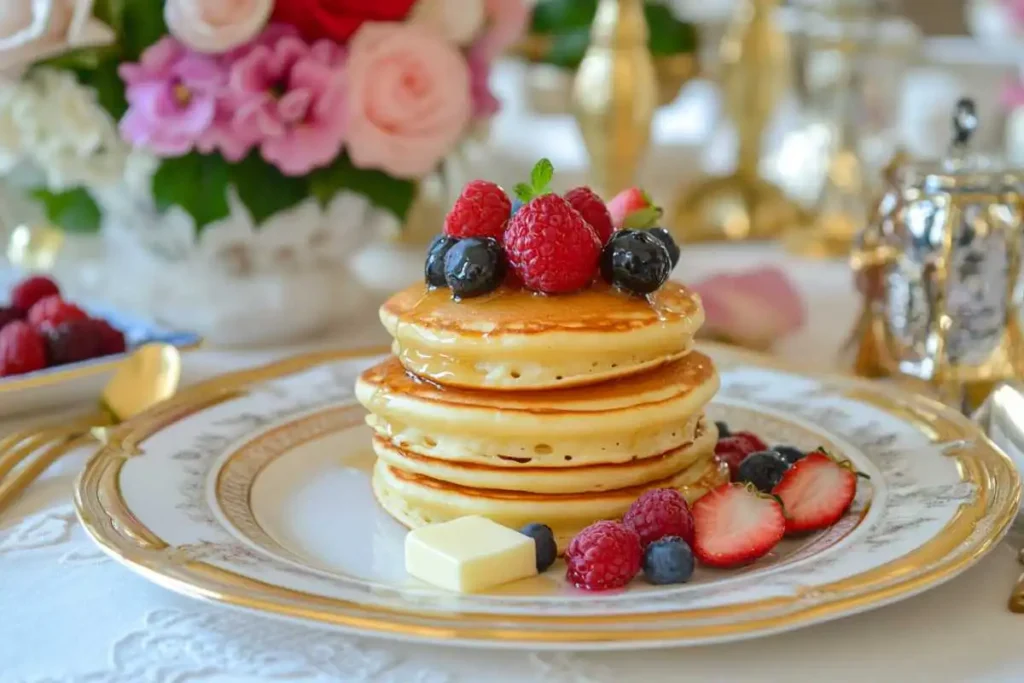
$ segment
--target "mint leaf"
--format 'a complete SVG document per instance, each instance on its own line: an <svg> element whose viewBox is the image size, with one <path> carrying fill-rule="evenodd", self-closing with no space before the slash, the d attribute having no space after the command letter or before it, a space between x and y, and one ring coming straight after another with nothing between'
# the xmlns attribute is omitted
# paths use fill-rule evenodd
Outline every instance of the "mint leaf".
<svg viewBox="0 0 1024 683"><path fill-rule="evenodd" d="M553 176L554 171L553 166L550 160L546 158L542 158L536 163L531 172L530 181L536 196L546 192Z"/></svg>
<svg viewBox="0 0 1024 683"><path fill-rule="evenodd" d="M220 155L201 155L193 153L186 156L164 160L152 179L152 190L158 210L163 212L174 206L180 207L194 218L197 231L201 231L210 224L227 217L231 211L227 202L230 167Z"/></svg>
<svg viewBox="0 0 1024 683"><path fill-rule="evenodd" d="M248 208L256 225L261 225L274 214L297 205L309 196L308 181L303 177L290 177L283 174L275 167L264 160L256 151L243 160L229 168L229 176L243 204Z"/></svg>
<svg viewBox="0 0 1024 683"><path fill-rule="evenodd" d="M119 10L121 26L115 27L127 61L137 61L140 55L150 46L169 33L164 19L163 2L152 0L122 0L120 7L111 6Z"/></svg>
<svg viewBox="0 0 1024 683"><path fill-rule="evenodd" d="M534 196L533 189L529 184L523 183L519 183L514 186L513 190L517 198L526 203L530 201Z"/></svg>
<svg viewBox="0 0 1024 683"><path fill-rule="evenodd" d="M42 204L48 220L55 225L69 232L92 233L99 231L102 216L99 208L89 193L82 188L78 188L62 192L54 192L40 188L31 192L32 197Z"/></svg>
<svg viewBox="0 0 1024 683"><path fill-rule="evenodd" d="M373 205L393 213L400 221L404 221L416 195L417 185L415 181L394 178L378 170L356 168L352 163L347 154L343 154L330 165L313 171L309 179L311 192L324 208L341 190L348 190L366 197Z"/></svg>

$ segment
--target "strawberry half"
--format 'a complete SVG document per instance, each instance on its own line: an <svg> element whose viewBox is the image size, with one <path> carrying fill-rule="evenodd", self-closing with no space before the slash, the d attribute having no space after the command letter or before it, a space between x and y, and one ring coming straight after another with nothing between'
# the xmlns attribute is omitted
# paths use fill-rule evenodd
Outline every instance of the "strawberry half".
<svg viewBox="0 0 1024 683"><path fill-rule="evenodd" d="M764 556L778 544L785 532L786 523L781 504L773 497L760 493L751 486L729 483L714 489L696 501L692 508L694 523L694 542L692 548L696 557L706 566L721 568L734 567L752 562Z"/></svg>
<svg viewBox="0 0 1024 683"><path fill-rule="evenodd" d="M786 516L786 533L791 534L805 533L826 528L837 522L850 506L856 494L858 474L854 471L848 461L838 462L820 449L811 453L788 469L772 492L782 501Z"/></svg>
<svg viewBox="0 0 1024 683"><path fill-rule="evenodd" d="M654 205L650 195L636 186L622 191L606 204L613 225L616 229L625 228L637 229L650 228L656 226L662 214L661 209Z"/></svg>

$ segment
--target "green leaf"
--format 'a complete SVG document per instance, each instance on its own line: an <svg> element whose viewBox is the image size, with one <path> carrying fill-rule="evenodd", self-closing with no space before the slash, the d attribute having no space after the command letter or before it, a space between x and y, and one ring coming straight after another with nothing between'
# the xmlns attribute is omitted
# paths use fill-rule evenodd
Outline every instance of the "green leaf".
<svg viewBox="0 0 1024 683"><path fill-rule="evenodd" d="M308 179L286 176L266 161L255 151L241 162L230 167L229 175L240 199L250 212L256 224L261 225L270 217L279 212L293 207L309 196Z"/></svg>
<svg viewBox="0 0 1024 683"><path fill-rule="evenodd" d="M193 217L198 232L215 221L228 217L230 209L226 199L230 177L228 163L219 155L201 155L193 153L186 156L164 160L152 179L152 190L158 210L163 212L174 206L180 207Z"/></svg>
<svg viewBox="0 0 1024 683"><path fill-rule="evenodd" d="M66 52L38 62L33 66L40 67L76 71L94 69L98 66L102 59L112 51L106 47L87 47Z"/></svg>
<svg viewBox="0 0 1024 683"><path fill-rule="evenodd" d="M595 16L597 7L597 0L542 0L534 6L531 15L531 33L548 34L560 33L577 28L589 28Z"/></svg>
<svg viewBox="0 0 1024 683"><path fill-rule="evenodd" d="M48 220L55 225L69 232L92 233L96 232L100 229L102 213L96 203L88 192L82 188L78 188L62 192L53 192L49 190L40 188L31 192L32 197L42 204Z"/></svg>
<svg viewBox="0 0 1024 683"><path fill-rule="evenodd" d="M582 61L590 42L590 29L585 27L560 33L553 36L548 51L540 58L543 62L569 69L576 69Z"/></svg>
<svg viewBox="0 0 1024 683"><path fill-rule="evenodd" d="M348 190L364 196L373 204L394 214L399 220L404 221L415 198L417 186L415 181L395 178L377 170L356 168L345 153L329 166L315 170L310 177L310 189L321 205L326 207L339 191Z"/></svg>
<svg viewBox="0 0 1024 683"><path fill-rule="evenodd" d="M124 0L96 0L93 10L95 17L109 26L113 28L116 32L120 33L123 24Z"/></svg>
<svg viewBox="0 0 1024 683"><path fill-rule="evenodd" d="M630 213L623 219L623 227L627 229L647 229L657 227L662 216L663 212L660 207L650 206Z"/></svg>
<svg viewBox="0 0 1024 683"><path fill-rule="evenodd" d="M123 0L120 10L121 23L120 27L115 27L121 42L125 57L127 61L137 61L140 55L150 46L169 33L164 18L163 7L164 3L158 0Z"/></svg>
<svg viewBox="0 0 1024 683"><path fill-rule="evenodd" d="M533 189L528 183L519 183L514 186L513 190L517 198L521 200L522 202L527 203L534 197Z"/></svg>
<svg viewBox="0 0 1024 683"><path fill-rule="evenodd" d="M645 7L645 17L648 25L649 33L648 45L653 56L667 56L695 52L697 48L697 32L695 26L689 23L679 20L671 9L667 6L658 2L646 2Z"/></svg>
<svg viewBox="0 0 1024 683"><path fill-rule="evenodd" d="M530 179L534 190L539 194L546 190L552 179L554 171L553 166L550 160L546 158L541 158L532 169Z"/></svg>
<svg viewBox="0 0 1024 683"><path fill-rule="evenodd" d="M127 111L128 107L125 92L125 86L117 71L119 62L117 56L111 56L101 61L93 70L84 70L75 72L79 81L95 90L98 102L116 121L121 119Z"/></svg>

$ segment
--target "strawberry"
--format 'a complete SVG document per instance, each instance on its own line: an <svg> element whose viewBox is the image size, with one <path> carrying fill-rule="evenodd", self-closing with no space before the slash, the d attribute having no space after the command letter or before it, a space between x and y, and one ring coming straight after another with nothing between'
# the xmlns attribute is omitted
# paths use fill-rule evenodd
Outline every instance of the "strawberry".
<svg viewBox="0 0 1024 683"><path fill-rule="evenodd" d="M46 347L42 336L25 321L15 321L6 325L0 333L0 377L12 376L40 370L46 367Z"/></svg>
<svg viewBox="0 0 1024 683"><path fill-rule="evenodd" d="M28 312L28 323L40 331L57 326L65 322L84 320L88 318L88 314L76 305L66 302L58 295L51 295L36 302Z"/></svg>
<svg viewBox="0 0 1024 683"><path fill-rule="evenodd" d="M782 539L786 529L786 521L781 504L773 497L759 492L751 486L727 483L711 491L696 501L692 508L694 520L695 537L692 549L697 558L706 566L720 568L735 567L755 561L770 552Z"/></svg>
<svg viewBox="0 0 1024 683"><path fill-rule="evenodd" d="M749 455L756 452L767 450L765 442L751 432L742 431L733 433L728 437L720 438L715 447L715 454L718 460L728 465L731 479L735 481L738 477L738 469L741 462Z"/></svg>
<svg viewBox="0 0 1024 683"><path fill-rule="evenodd" d="M782 501L786 514L786 534L796 534L814 531L826 528L837 522L851 505L856 493L858 475L848 461L837 462L823 450L818 449L797 462L785 473L772 492Z"/></svg>
<svg viewBox="0 0 1024 683"><path fill-rule="evenodd" d="M612 220L612 224L618 229L622 228L641 229L654 227L662 214L662 210L654 205L650 196L644 191L639 188L634 187L621 192L607 203L607 208Z"/></svg>

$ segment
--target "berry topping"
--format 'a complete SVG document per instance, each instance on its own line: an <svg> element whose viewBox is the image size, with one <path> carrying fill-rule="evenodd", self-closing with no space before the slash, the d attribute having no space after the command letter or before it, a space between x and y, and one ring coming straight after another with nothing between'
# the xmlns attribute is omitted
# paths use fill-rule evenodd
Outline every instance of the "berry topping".
<svg viewBox="0 0 1024 683"><path fill-rule="evenodd" d="M568 581L580 589L598 591L623 587L637 574L641 565L642 553L639 538L635 532L620 523L611 521L599 521L584 529L572 539L565 554Z"/></svg>
<svg viewBox="0 0 1024 683"><path fill-rule="evenodd" d="M103 334L91 320L80 320L66 322L54 327L46 329L44 333L46 344L46 356L49 365L54 366L83 361L103 355Z"/></svg>
<svg viewBox="0 0 1024 683"><path fill-rule="evenodd" d="M0 329L1 329L11 322L22 319L24 315L23 310L13 306L0 306Z"/></svg>
<svg viewBox="0 0 1024 683"><path fill-rule="evenodd" d="M497 240L489 237L481 238L474 237L461 240L449 249L444 260L445 280L455 298L469 298L483 295L493 291L501 284L505 276L506 268L505 258L500 245Z"/></svg>
<svg viewBox="0 0 1024 683"><path fill-rule="evenodd" d="M58 285L51 279L45 276L33 276L23 280L12 289L10 298L12 306L26 312L30 310L36 303L44 298L61 294Z"/></svg>
<svg viewBox="0 0 1024 683"><path fill-rule="evenodd" d="M689 542L693 540L693 520L689 507L681 494L676 489L653 489L642 494L631 506L624 516L623 523L637 533L643 547L666 536L678 536Z"/></svg>
<svg viewBox="0 0 1024 683"><path fill-rule="evenodd" d="M678 537L668 536L652 543L647 546L644 552L642 564L645 577L650 584L661 585L684 583L690 579L694 571L695 563L693 552L687 542Z"/></svg>
<svg viewBox="0 0 1024 683"><path fill-rule="evenodd" d="M511 268L529 290L547 293L566 293L585 288L593 280L601 250L601 245L594 230L565 199L552 193L532 199L513 217L505 234L505 246Z"/></svg>
<svg viewBox="0 0 1024 683"><path fill-rule="evenodd" d="M849 462L838 462L820 449L809 454L795 464L785 473L773 492L782 502L786 512L786 533L801 533L819 530L830 526L839 520L849 507L855 497L858 473L853 470Z"/></svg>
<svg viewBox="0 0 1024 683"><path fill-rule="evenodd" d="M56 327L63 323L87 319L88 315L76 305L66 302L58 295L52 295L40 300L32 306L28 313L28 322L38 330L43 331L44 329Z"/></svg>
<svg viewBox="0 0 1024 683"><path fill-rule="evenodd" d="M0 377L22 374L46 368L46 356L45 343L39 333L28 324L22 321L15 321L6 325L0 332Z"/></svg>
<svg viewBox="0 0 1024 683"><path fill-rule="evenodd" d="M582 186L571 190L564 195L569 204L581 214L586 222L593 228L601 244L606 243L614 230L609 212L602 199L588 187Z"/></svg>
<svg viewBox="0 0 1024 683"><path fill-rule="evenodd" d="M736 432L724 438L720 438L715 447L715 453L718 460L727 464L730 471L730 476L733 481L738 480L738 469L741 462L752 453L767 450L767 446L761 439L749 432Z"/></svg>
<svg viewBox="0 0 1024 683"><path fill-rule="evenodd" d="M789 465L793 465L798 461L804 458L808 454L793 446L785 445L775 445L771 449L780 455Z"/></svg>
<svg viewBox="0 0 1024 683"><path fill-rule="evenodd" d="M739 484L724 484L699 498L694 505L695 538L692 548L695 555L704 564L711 567L725 568L738 566L752 562L764 556L774 548L782 538L786 529L786 521L781 504L775 498L759 492L751 486Z"/></svg>
<svg viewBox="0 0 1024 683"><path fill-rule="evenodd" d="M733 435L727 423L723 421L716 421L715 424L718 430L719 438L725 438Z"/></svg>
<svg viewBox="0 0 1024 683"><path fill-rule="evenodd" d="M454 238L476 237L492 237L500 240L507 225L511 212L511 202L502 188L492 182L481 180L474 180L467 184L446 217L444 225L444 234Z"/></svg>
<svg viewBox="0 0 1024 683"><path fill-rule="evenodd" d="M680 248L670 233L664 228L657 227L649 230L647 232L658 239L667 249L670 257L671 266L674 268L678 263L680 258Z"/></svg>
<svg viewBox="0 0 1024 683"><path fill-rule="evenodd" d="M603 249L600 259L601 276L608 282L624 290L641 295L647 294L655 291L667 281L672 268L669 252L658 239L645 231L633 230L624 230L615 233Z"/></svg>
<svg viewBox="0 0 1024 683"><path fill-rule="evenodd" d="M789 465L777 452L769 450L751 453L740 464L737 471L737 480L742 483L749 483L763 493L770 493L781 480L783 475L789 469Z"/></svg>
<svg viewBox="0 0 1024 683"><path fill-rule="evenodd" d="M431 287L447 287L444 265L446 256L451 247L457 243L457 239L441 234L435 237L428 248L424 271L426 284Z"/></svg>
<svg viewBox="0 0 1024 683"><path fill-rule="evenodd" d="M608 202L607 206L613 225L617 228L642 228L653 227L661 216L661 210L654 205L649 195L639 188L634 187L621 192Z"/></svg>
<svg viewBox="0 0 1024 683"><path fill-rule="evenodd" d="M90 319L84 322L94 328L101 341L101 351L100 355L111 355L125 352L127 344L124 333L114 327L106 320L98 319Z"/></svg>
<svg viewBox="0 0 1024 683"><path fill-rule="evenodd" d="M557 551L556 542L552 530L549 526L538 523L531 523L520 529L521 533L534 539L536 547L536 564L538 573L542 573L548 569L554 562L557 556Z"/></svg>

